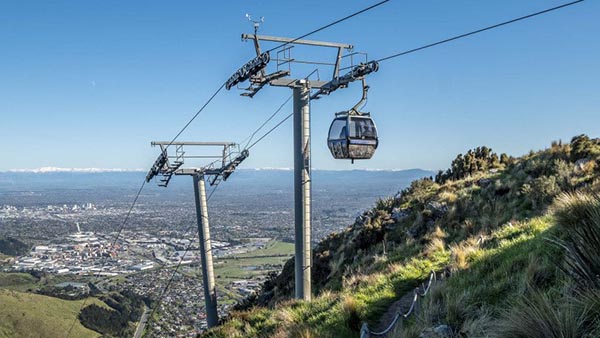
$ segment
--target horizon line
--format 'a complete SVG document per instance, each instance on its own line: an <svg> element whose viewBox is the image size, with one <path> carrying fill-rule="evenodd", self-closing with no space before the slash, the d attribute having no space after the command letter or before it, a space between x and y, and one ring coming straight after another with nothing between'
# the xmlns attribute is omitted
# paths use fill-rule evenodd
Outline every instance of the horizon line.
<svg viewBox="0 0 600 338"><path fill-rule="evenodd" d="M148 170L137 168L78 168L74 167L70 168L57 167L47 166L49 167L31 168L22 168L16 169L0 170L0 173L32 173L36 174L53 173L122 173L145 172ZM373 168L351 169L331 169L313 168L312 171L360 171L383 172L397 172L415 170L419 170L431 172L436 172L436 170L417 168L399 169L395 168L391 169ZM293 171L293 168L277 167L263 167L261 168L240 168L237 170L248 171Z"/></svg>

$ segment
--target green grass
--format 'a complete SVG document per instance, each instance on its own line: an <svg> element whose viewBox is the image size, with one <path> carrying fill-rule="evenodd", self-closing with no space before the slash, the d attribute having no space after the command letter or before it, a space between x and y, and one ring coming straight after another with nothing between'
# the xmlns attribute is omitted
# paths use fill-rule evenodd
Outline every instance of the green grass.
<svg viewBox="0 0 600 338"><path fill-rule="evenodd" d="M64 337L75 320L71 337L99 337L100 334L82 326L77 318L83 300L77 301L68 301L40 295L9 290L0 290L0 333L0 337L12 338L31 337ZM107 306L97 299L93 298L85 304L96 304L102 306Z"/></svg>
<svg viewBox="0 0 600 338"><path fill-rule="evenodd" d="M8 273L0 272L0 289L8 289L18 291L26 291L29 289L35 289L38 285L38 279L34 277L27 273Z"/></svg>
<svg viewBox="0 0 600 338"><path fill-rule="evenodd" d="M450 325L465 337L478 337L482 333L493 336L494 331L500 328L495 324L505 312L510 313L513 306L536 290L546 292L559 294L563 281L557 262L561 261L562 254L548 240L556 231L554 218L545 216L500 228L492 233L486 241L468 255L468 266L453 273L452 277L438 287L433 296L425 300L417 319L409 320L402 330L398 330L393 337L414 337L414 333L442 323Z"/></svg>
<svg viewBox="0 0 600 338"><path fill-rule="evenodd" d="M342 292L325 292L311 302L293 301L284 302L274 309L260 308L237 314L232 321L211 332L209 337L285 335L303 328L317 337L356 337L361 323L365 321L374 326L390 305L427 278L430 271L439 271L451 263L451 249L440 240L436 240L416 251L410 243L404 248L396 248L396 252L411 252L410 256L398 257L382 265L386 268L370 273L356 273L346 282ZM556 282L557 266L550 258L560 256L547 240L553 230L554 219L548 215L502 227L494 231L482 245L468 254L468 267L455 273L444 286L441 307L444 322L471 332L487 328L485 322L476 322L480 318L489 319L485 308L505 309L511 300L517 299L532 284L544 284L548 278ZM404 332L397 333L399 338L410 332L420 332L428 325L433 325L431 318L424 318L420 321L408 321Z"/></svg>
<svg viewBox="0 0 600 338"><path fill-rule="evenodd" d="M360 326L359 322L348 324L357 318L374 323L387 309L394 301L417 286L419 282L427 277L431 270L439 269L449 261L449 252L442 248L427 255L411 259L404 263L391 266L388 273L382 273L357 276L353 286L340 293L325 292L320 295L310 302L296 301L289 301L275 311L267 308L255 309L240 315L244 322L234 320L215 330L209 336L221 337L236 336L270 336L277 333L283 326L288 334L292 334L298 330L306 330L318 337L355 337ZM347 303L352 303L352 309L348 309Z"/></svg>
<svg viewBox="0 0 600 338"><path fill-rule="evenodd" d="M265 248L256 250L242 254L229 256L215 260L214 271L221 283L225 283L234 280L259 276L264 276L266 272L270 271L279 270L276 268L265 268L264 265L283 265L293 254L294 247L292 243L288 243L277 241L272 241L267 244ZM257 267L257 270L249 270L250 267Z"/></svg>
<svg viewBox="0 0 600 338"><path fill-rule="evenodd" d="M258 249L244 254L234 255L236 257L254 257L258 256L279 255L294 255L294 244L285 242L277 241L270 241L264 249Z"/></svg>
<svg viewBox="0 0 600 338"><path fill-rule="evenodd" d="M290 258L293 251L293 244L277 241L270 241L265 248L242 254L216 259L214 265L214 272L217 277L216 281L219 291L224 296L220 303L232 305L244 298L237 290L231 288L231 282L242 279L251 279L265 276L269 271L279 271L278 266L282 265ZM248 269L250 267L256 267L255 271Z"/></svg>
<svg viewBox="0 0 600 338"><path fill-rule="evenodd" d="M31 290L41 289L47 287L52 287L57 284L64 282L75 282L86 283L91 280L91 276L63 275L49 274L45 274L39 279L27 273L23 273L9 272L11 273L0 272L0 289L14 290L23 292Z"/></svg>

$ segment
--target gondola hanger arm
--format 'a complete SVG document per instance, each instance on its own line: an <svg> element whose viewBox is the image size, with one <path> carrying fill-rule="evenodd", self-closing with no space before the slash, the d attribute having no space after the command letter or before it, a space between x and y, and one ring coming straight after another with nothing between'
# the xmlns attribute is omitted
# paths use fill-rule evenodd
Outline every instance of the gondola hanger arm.
<svg viewBox="0 0 600 338"><path fill-rule="evenodd" d="M361 79L362 83L362 96L360 101L350 109L349 114L352 115L360 115L359 110L366 103L368 91L370 87L366 84L366 80L364 77Z"/></svg>

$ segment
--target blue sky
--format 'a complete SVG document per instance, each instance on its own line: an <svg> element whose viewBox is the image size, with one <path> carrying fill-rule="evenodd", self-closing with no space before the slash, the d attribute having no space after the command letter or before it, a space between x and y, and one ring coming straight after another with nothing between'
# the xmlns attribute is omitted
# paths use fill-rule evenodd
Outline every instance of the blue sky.
<svg viewBox="0 0 600 338"><path fill-rule="evenodd" d="M148 168L158 153L148 144L153 140L170 140L217 88L254 53L251 43L240 42L240 33L253 31L244 14L266 17L260 34L295 37L375 2L358 1L233 1L212 2L190 1L6 1L0 2L0 137L0 169L51 167ZM371 88L367 107L379 127L380 146L373 160L351 163L332 159L326 147L326 134L334 112L350 108L360 97L359 83L312 103L312 135L313 167L325 169L372 169L445 168L456 154L483 144L514 156L545 147L554 139L567 139L582 132L598 138L600 130L600 38L600 2L589 0L572 7L382 63L379 72L367 78ZM374 59L563 3L559 1L490 0L486 1L440 0L394 1L309 38L350 43ZM179 139L197 141L238 141L246 137L292 93L288 89L267 87L253 99L238 96L240 91L223 91ZM292 167L292 127L289 121L256 147L243 167ZM307 56L330 58L328 53L306 51ZM297 77L305 76L309 69L292 69ZM291 103L279 116L291 113ZM320 74L323 79L329 74L323 69Z"/></svg>

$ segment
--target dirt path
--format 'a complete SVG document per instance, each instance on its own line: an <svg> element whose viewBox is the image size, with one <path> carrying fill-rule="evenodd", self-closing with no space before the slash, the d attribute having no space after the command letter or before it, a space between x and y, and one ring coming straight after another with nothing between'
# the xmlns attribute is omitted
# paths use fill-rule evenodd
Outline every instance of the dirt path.
<svg viewBox="0 0 600 338"><path fill-rule="evenodd" d="M380 319L379 323L375 327L375 331L379 332L384 330L391 324L395 317L397 312L399 311L403 314L408 311L412 303L414 296L414 292L410 291L404 295L398 300L391 304L387 311L383 315Z"/></svg>
<svg viewBox="0 0 600 338"><path fill-rule="evenodd" d="M389 327L399 310L401 314L405 314L409 310L414 298L414 289L405 294L398 300L391 304L390 306L380 319L379 323L375 327L375 331L381 332ZM443 282L438 280L432 283L431 287L435 287L437 283L437 285ZM422 286L418 288L420 292L424 291Z"/></svg>

